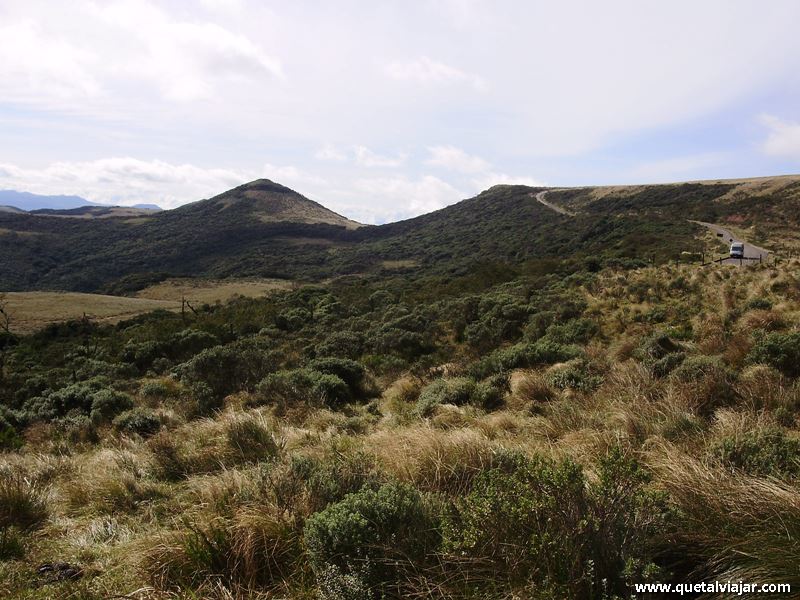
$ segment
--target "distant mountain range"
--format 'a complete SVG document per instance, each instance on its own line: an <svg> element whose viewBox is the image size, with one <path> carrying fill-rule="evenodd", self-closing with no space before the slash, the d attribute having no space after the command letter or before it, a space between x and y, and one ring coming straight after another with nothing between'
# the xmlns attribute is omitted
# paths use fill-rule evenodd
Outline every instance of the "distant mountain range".
<svg viewBox="0 0 800 600"><path fill-rule="evenodd" d="M63 290L127 294L169 277L266 277L300 281L327 281L340 276L415 278L423 294L427 275L453 277L453 287L470 278L506 280L520 273L561 273L565 270L612 265L631 267L681 260L683 254L726 250L695 220L732 227L749 241L777 253L800 248L800 176L655 185L558 188L500 185L441 210L404 221L378 226L362 226L273 181L257 180L211 198L164 211L148 211L125 207L83 206L71 209L42 209L30 212L0 211L0 290Z"/></svg>
<svg viewBox="0 0 800 600"><path fill-rule="evenodd" d="M89 207L109 207L107 205L91 202L79 196L71 195L43 195L11 190L0 190L0 211L15 212L9 209L16 209L27 212L41 210L68 210ZM162 210L159 206L152 204L138 204L128 207L145 210Z"/></svg>

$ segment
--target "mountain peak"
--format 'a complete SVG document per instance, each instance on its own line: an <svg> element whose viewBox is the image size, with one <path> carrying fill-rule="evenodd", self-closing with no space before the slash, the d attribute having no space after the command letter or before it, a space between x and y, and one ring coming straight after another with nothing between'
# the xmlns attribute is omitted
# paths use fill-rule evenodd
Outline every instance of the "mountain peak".
<svg viewBox="0 0 800 600"><path fill-rule="evenodd" d="M308 224L327 224L343 226L349 229L359 228L360 224L340 215L309 199L288 187L268 179L258 179L236 187L204 202L218 205L223 210L234 210L244 212L264 222L290 222Z"/></svg>

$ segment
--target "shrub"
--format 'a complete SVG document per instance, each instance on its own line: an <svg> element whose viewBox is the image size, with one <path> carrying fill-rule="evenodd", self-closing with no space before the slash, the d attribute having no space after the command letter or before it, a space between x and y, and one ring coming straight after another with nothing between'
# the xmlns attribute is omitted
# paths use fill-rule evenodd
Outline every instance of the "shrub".
<svg viewBox="0 0 800 600"><path fill-rule="evenodd" d="M579 356L581 351L577 346L560 344L546 339L542 339L534 343L522 343L506 348L497 350L471 367L471 374L478 379L482 379L488 376L519 368L527 368L538 365L553 364L570 360Z"/></svg>
<svg viewBox="0 0 800 600"><path fill-rule="evenodd" d="M747 358L748 362L764 364L774 367L790 377L800 377L800 331L791 333L773 333L760 337L756 342Z"/></svg>
<svg viewBox="0 0 800 600"><path fill-rule="evenodd" d="M179 360L193 356L205 349L220 344L217 337L207 332L193 329L186 329L176 333L171 336L168 346L168 354L170 358Z"/></svg>
<svg viewBox="0 0 800 600"><path fill-rule="evenodd" d="M74 410L88 414L91 408L94 393L102 388L99 384L92 382L83 382L70 385L50 392L46 395L30 398L23 404L23 409L30 420L50 421L60 416L66 415L69 411Z"/></svg>
<svg viewBox="0 0 800 600"><path fill-rule="evenodd" d="M570 363L554 369L548 374L548 382L554 387L560 389L570 388L586 392L590 392L596 389L602 382L602 377L590 373L586 365L579 362L577 363Z"/></svg>
<svg viewBox="0 0 800 600"><path fill-rule="evenodd" d="M759 431L752 431L740 436L723 438L712 450L715 455L727 465L735 469L739 469L751 475L764 476L789 477L793 478L800 475L800 441L796 438L789 438L781 429L770 429Z"/></svg>
<svg viewBox="0 0 800 600"><path fill-rule="evenodd" d="M133 402L130 396L127 394L109 389L103 389L93 394L92 399L90 416L93 422L98 423L109 421L119 414L133 407Z"/></svg>
<svg viewBox="0 0 800 600"><path fill-rule="evenodd" d="M221 399L228 394L242 390L252 389L264 376L275 368L276 357L272 354L261 343L250 340L208 348L175 368L179 377L189 383L203 383L210 389L216 398Z"/></svg>
<svg viewBox="0 0 800 600"><path fill-rule="evenodd" d="M478 476L470 493L456 504L454 512L446 518L444 528L444 549L451 555L474 560L487 565L487 584L492 571L496 582L501 572L511 582L530 582L558 597L629 597L631 583L645 581L654 572L655 540L669 523L670 515L663 497L645 488L648 478L636 462L625 457L620 450L614 449L600 462L597 483L588 484L581 468L568 460L559 463L537 457L507 456L503 464Z"/></svg>
<svg viewBox="0 0 800 600"><path fill-rule="evenodd" d="M318 356L332 356L353 359L357 358L363 353L364 347L364 339L362 335L351 331L341 331L330 334L317 348L316 351Z"/></svg>
<svg viewBox="0 0 800 600"><path fill-rule="evenodd" d="M95 421L87 416L83 414L73 412L63 417L61 417L53 421L55 431L72 444L77 444L86 443L93 444L99 442L99 436Z"/></svg>
<svg viewBox="0 0 800 600"><path fill-rule="evenodd" d="M147 381L140 387L139 392L140 395L146 398L163 398L171 396L173 393L173 388L163 381Z"/></svg>
<svg viewBox="0 0 800 600"><path fill-rule="evenodd" d="M303 488L306 508L309 514L320 511L333 503L340 501L349 494L357 492L364 488L377 489L383 480L378 470L373 456L362 452L348 453L336 452L320 459L301 455L292 455L287 476L283 483L293 482ZM290 510L297 510L297 498L286 497L281 505ZM296 489L293 494L298 495Z"/></svg>
<svg viewBox="0 0 800 600"><path fill-rule="evenodd" d="M748 310L771 310L773 305L772 306L772 302L767 299L763 298L756 298L751 300L746 304L745 308Z"/></svg>
<svg viewBox="0 0 800 600"><path fill-rule="evenodd" d="M691 406L704 416L709 416L717 408L733 404L738 397L734 387L735 373L726 367L722 361L715 357L699 356L687 357L677 368L672 371L670 378L677 383Z"/></svg>
<svg viewBox="0 0 800 600"><path fill-rule="evenodd" d="M22 446L22 440L18 433L19 422L11 411L0 405L0 450L11 450L16 449Z"/></svg>
<svg viewBox="0 0 800 600"><path fill-rule="evenodd" d="M344 381L338 376L307 369L296 369L273 373L260 382L257 387L258 394L263 403L275 403L284 407L294 404L304 404L312 406L327 406L335 408L345 403L351 399L350 390Z"/></svg>
<svg viewBox="0 0 800 600"><path fill-rule="evenodd" d="M143 437L147 437L153 435L159 431L161 427L161 421L152 410L144 408L135 408L119 415L114 419L113 424L118 431L126 433L137 434Z"/></svg>
<svg viewBox="0 0 800 600"><path fill-rule="evenodd" d="M474 389L470 399L470 403L485 410L493 410L501 406L504 400L505 395L509 390L509 381L508 376L504 374L500 374L491 377L477 384Z"/></svg>
<svg viewBox="0 0 800 600"><path fill-rule="evenodd" d="M449 404L458 405L471 404L489 410L496 408L502 403L504 395L508 388L508 381L505 376L499 375L478 383L469 378L463 377L436 380L424 388L419 394L415 408L415 412L421 416L429 416L440 404Z"/></svg>
<svg viewBox="0 0 800 600"><path fill-rule="evenodd" d="M663 358L669 354L680 352L682 349L679 344L673 341L667 334L659 332L652 335L642 340L634 354L640 361L647 363L651 363Z"/></svg>
<svg viewBox="0 0 800 600"><path fill-rule="evenodd" d="M597 334L598 330L597 324L592 320L584 318L570 320L564 323L559 323L551 325L546 331L545 336L550 340L558 344L574 344L578 343L585 344Z"/></svg>
<svg viewBox="0 0 800 600"><path fill-rule="evenodd" d="M310 362L307 368L318 372L337 376L346 383L353 397L358 397L364 395L364 382L366 374L365 367L360 363L352 360L340 358L320 358Z"/></svg>
<svg viewBox="0 0 800 600"><path fill-rule="evenodd" d="M215 393L210 386L203 382L192 382L187 389L188 403L188 411L190 417L201 416L206 416L211 414L219 409L223 407L223 397Z"/></svg>
<svg viewBox="0 0 800 600"><path fill-rule="evenodd" d="M308 324L312 322L312 316L310 311L301 307L288 309L282 312L276 317L275 325L280 329L287 331L298 331Z"/></svg>
<svg viewBox="0 0 800 600"><path fill-rule="evenodd" d="M438 546L439 540L437 521L419 493L412 486L396 483L387 483L376 490L367 489L348 495L342 500L311 516L306 522L304 534L310 562L315 571L321 573L332 564L346 573L361 574L371 586L380 587L397 579L397 567L393 562L403 560L422 561L429 552Z"/></svg>
<svg viewBox="0 0 800 600"><path fill-rule="evenodd" d="M666 355L650 364L650 371L655 378L664 378L682 364L686 357L686 355L682 352L673 352Z"/></svg>

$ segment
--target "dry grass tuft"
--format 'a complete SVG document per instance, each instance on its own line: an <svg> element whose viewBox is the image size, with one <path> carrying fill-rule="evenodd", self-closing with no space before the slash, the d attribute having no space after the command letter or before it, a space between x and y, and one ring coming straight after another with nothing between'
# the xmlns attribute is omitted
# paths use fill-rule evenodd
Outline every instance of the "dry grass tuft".
<svg viewBox="0 0 800 600"><path fill-rule="evenodd" d="M442 492L455 495L465 493L469 488L472 480L480 472L491 467L498 452L502 447L494 444L481 433L473 429L462 429L443 431L421 425L398 431L381 431L371 435L365 440L365 447L375 454L379 464L390 474L402 481L410 482L421 490Z"/></svg>
<svg viewBox="0 0 800 600"><path fill-rule="evenodd" d="M794 485L774 479L764 479L729 473L682 454L675 447L664 446L650 459L661 483L681 511L682 521L671 542L671 551L696 578L790 583L794 586L800 585L797 565L800 560L800 493Z"/></svg>

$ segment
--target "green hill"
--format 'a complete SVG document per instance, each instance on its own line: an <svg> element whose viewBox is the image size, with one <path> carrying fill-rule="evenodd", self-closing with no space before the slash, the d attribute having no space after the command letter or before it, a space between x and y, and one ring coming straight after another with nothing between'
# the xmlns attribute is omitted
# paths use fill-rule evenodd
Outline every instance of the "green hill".
<svg viewBox="0 0 800 600"><path fill-rule="evenodd" d="M399 270L407 275L463 274L486 264L518 271L547 269L553 260L627 264L673 260L685 252L712 251L701 228L688 219L719 222L745 229L753 239L785 249L796 245L800 208L800 178L604 188L582 188L547 191L549 201L570 208L574 216L560 214L533 199L541 189L522 186L496 186L475 197L421 217L380 226L362 227L283 186L263 179L241 186L219 196L160 213L93 220L70 219L0 212L0 250L6 259L0 265L0 290L60 289L73 291L125 293L168 276L237 277L248 276L317 281L340 275L373 274Z"/></svg>

